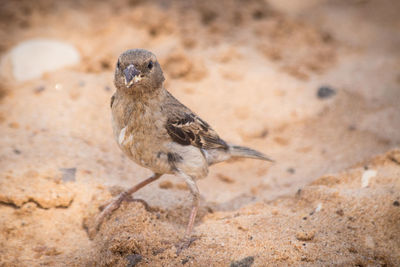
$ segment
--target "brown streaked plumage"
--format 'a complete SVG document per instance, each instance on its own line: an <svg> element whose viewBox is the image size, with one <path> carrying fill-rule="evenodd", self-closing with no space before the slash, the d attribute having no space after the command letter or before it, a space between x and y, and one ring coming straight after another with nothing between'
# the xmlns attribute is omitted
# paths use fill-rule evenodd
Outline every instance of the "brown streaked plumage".
<svg viewBox="0 0 400 267"><path fill-rule="evenodd" d="M186 232L185 237L189 238L191 234L199 203L199 191L196 184L196 180L206 177L208 173L208 166L218 162L224 161L232 157L245 157L271 161L264 154L249 148L228 144L204 121L176 99L163 87L164 76L155 55L148 51L140 49L127 50L119 57L116 68L114 82L117 90L111 99L112 121L114 136L121 149L136 163L153 171L154 175L123 193L111 202L99 215L97 219L97 230L106 216L119 207L122 200L149 183L158 179L164 174L175 174L183 178L190 189L193 199L193 206ZM187 241L186 246L191 242Z"/></svg>

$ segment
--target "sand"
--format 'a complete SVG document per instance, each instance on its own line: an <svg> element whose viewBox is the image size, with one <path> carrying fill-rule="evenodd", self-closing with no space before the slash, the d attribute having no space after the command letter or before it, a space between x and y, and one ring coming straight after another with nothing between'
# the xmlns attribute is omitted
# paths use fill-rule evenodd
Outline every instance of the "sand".
<svg viewBox="0 0 400 267"><path fill-rule="evenodd" d="M62 1L4 1L0 10L0 53L4 59L11 49L23 41L35 38L50 38L70 43L78 49L82 58L81 64L44 74L41 78L20 82L12 78L10 66L2 63L0 90L0 266L344 266L400 266L400 65L399 2L395 0L373 1L278 0L262 1ZM101 227L98 233L89 237L88 232L101 205L120 192L149 176L151 172L134 164L119 149L112 137L109 103L113 90L113 68L119 54L126 49L138 47L149 49L157 55L166 75L166 88L209 123L227 141L256 148L277 161L273 164L251 160L236 160L212 166L208 177L198 182L201 195L201 205L194 232L196 239L189 248L178 254L175 246L183 235L190 209L189 193L181 178L168 175L135 194L136 201L125 202Z"/></svg>

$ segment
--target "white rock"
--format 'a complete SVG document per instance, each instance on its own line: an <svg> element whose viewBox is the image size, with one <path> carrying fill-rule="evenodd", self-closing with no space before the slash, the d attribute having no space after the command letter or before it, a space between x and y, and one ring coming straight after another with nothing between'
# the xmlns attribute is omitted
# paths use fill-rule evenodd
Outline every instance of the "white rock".
<svg viewBox="0 0 400 267"><path fill-rule="evenodd" d="M363 188L368 187L369 183L371 178L375 177L377 175L377 171L375 170L365 170L363 174L361 180L361 185Z"/></svg>
<svg viewBox="0 0 400 267"><path fill-rule="evenodd" d="M322 210L322 203L318 203L317 208L316 206L315 212L318 212Z"/></svg>
<svg viewBox="0 0 400 267"><path fill-rule="evenodd" d="M12 49L10 53L10 60L11 60L13 76L19 81L25 81L34 78L40 77L43 73L56 70L66 66L77 64L80 60L80 55L76 48L69 44L59 41L47 39L33 39L21 43Z"/></svg>

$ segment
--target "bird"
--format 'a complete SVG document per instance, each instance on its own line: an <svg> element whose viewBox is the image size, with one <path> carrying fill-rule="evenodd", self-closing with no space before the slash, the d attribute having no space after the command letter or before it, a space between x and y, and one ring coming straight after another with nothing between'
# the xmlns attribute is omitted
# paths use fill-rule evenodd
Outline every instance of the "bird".
<svg viewBox="0 0 400 267"><path fill-rule="evenodd" d="M116 90L111 99L112 127L115 140L122 151L132 160L139 165L151 170L153 175L125 191L113 199L106 206L97 217L95 226L97 230L106 218L121 205L121 203L141 188L157 180L164 174L173 174L182 178L186 183L190 191L192 199L192 206L184 238L184 246L188 247L191 242L191 236L199 204L200 193L195 181L207 177L209 166L233 158L250 158L268 161L274 161L262 153L247 147L230 144L220 138L216 131L206 122L175 98L163 85L165 79L159 62L153 53L144 49L131 49L122 53L119 57L115 68L114 83Z"/></svg>

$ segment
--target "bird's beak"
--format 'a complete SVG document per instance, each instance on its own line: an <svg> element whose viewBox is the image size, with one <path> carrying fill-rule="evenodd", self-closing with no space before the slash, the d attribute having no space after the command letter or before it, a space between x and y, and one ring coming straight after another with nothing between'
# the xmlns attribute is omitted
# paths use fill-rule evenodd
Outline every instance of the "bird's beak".
<svg viewBox="0 0 400 267"><path fill-rule="evenodd" d="M140 71L136 69L134 65L130 64L123 72L124 73L125 83L126 86L129 87L133 84L136 83L141 80L140 73Z"/></svg>

